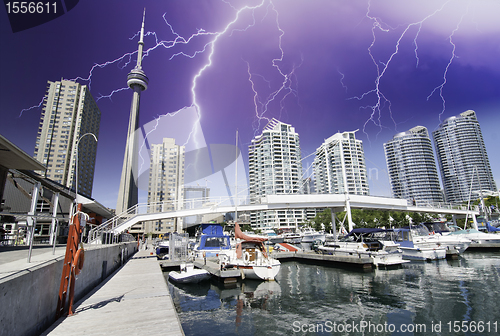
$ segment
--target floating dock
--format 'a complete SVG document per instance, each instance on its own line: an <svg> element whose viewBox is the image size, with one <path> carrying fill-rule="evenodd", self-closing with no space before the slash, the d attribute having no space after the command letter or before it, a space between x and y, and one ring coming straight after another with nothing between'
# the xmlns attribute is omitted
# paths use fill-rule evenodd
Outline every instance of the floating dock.
<svg viewBox="0 0 500 336"><path fill-rule="evenodd" d="M194 265L199 268L204 269L211 273L211 274L219 279L219 281L225 284L237 282L241 278L241 274L240 270L234 269L224 270L226 269L221 269L217 258L206 258L206 260L202 259L198 259L194 261Z"/></svg>
<svg viewBox="0 0 500 336"><path fill-rule="evenodd" d="M373 269L373 262L372 258L362 257L360 255L344 256L323 254L319 254L311 251L312 252L283 252L273 253L272 257L279 260L295 259L303 261L314 262L325 264L344 266L351 266L358 267L364 269Z"/></svg>
<svg viewBox="0 0 500 336"><path fill-rule="evenodd" d="M500 251L500 243L471 243L467 249L466 251Z"/></svg>

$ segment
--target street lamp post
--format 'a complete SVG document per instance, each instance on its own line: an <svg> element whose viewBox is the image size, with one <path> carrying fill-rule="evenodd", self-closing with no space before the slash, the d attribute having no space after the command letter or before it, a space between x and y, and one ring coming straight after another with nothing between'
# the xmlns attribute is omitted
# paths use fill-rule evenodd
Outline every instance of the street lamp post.
<svg viewBox="0 0 500 336"><path fill-rule="evenodd" d="M83 138L88 135L92 135L92 136L97 143L98 141L98 140L96 136L92 133L88 132L90 133L86 133L81 136L80 137L76 143L76 148L75 167L75 176L74 180L75 186L75 201L78 196L78 175L79 149L80 142L82 139Z"/></svg>

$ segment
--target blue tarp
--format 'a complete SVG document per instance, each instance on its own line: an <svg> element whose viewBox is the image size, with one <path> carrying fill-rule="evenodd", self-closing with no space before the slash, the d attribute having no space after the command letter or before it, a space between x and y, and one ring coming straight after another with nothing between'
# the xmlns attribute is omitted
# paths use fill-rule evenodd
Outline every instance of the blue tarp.
<svg viewBox="0 0 500 336"><path fill-rule="evenodd" d="M486 225L488 232L493 232L500 231L500 228L496 228L494 227L488 223L486 223Z"/></svg>
<svg viewBox="0 0 500 336"><path fill-rule="evenodd" d="M217 224L202 224L202 233L208 235L215 235L219 236L223 235L223 229L221 225Z"/></svg>

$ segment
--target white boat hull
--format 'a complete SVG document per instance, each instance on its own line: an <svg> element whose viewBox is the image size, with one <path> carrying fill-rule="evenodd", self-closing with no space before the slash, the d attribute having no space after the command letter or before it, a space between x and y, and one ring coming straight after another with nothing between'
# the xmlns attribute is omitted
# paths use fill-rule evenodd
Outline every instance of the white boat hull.
<svg viewBox="0 0 500 336"><path fill-rule="evenodd" d="M364 243L346 242L347 243L339 242L334 242L335 247L329 246L324 246L317 248L324 252L331 253L332 255L347 256L351 256L356 255L360 257L370 258L375 266L386 266L402 264L408 262L403 259L403 253L399 250L397 245L391 242L387 242L388 246L384 247L389 249L387 250L382 249L375 251L369 251Z"/></svg>
<svg viewBox="0 0 500 336"><path fill-rule="evenodd" d="M417 247L399 247L403 252L403 259L412 260L429 260L446 259L446 248L429 248L421 247L423 248Z"/></svg>
<svg viewBox="0 0 500 336"><path fill-rule="evenodd" d="M279 262L269 266L265 265L234 265L244 273L244 278L259 280L270 281L274 280L280 270L280 264Z"/></svg>
<svg viewBox="0 0 500 336"><path fill-rule="evenodd" d="M201 269L195 269L194 266L190 265L186 267L185 265L181 265L181 272L173 271L169 272L169 279L178 283L198 283L202 281L207 280L212 276L208 271Z"/></svg>

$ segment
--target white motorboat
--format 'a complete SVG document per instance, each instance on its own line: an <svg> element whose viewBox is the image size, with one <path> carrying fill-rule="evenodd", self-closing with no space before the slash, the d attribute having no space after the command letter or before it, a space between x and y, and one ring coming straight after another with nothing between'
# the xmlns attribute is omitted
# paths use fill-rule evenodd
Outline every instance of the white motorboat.
<svg viewBox="0 0 500 336"><path fill-rule="evenodd" d="M201 228L197 234L197 238L195 243L191 250L194 258L200 259L203 258L217 257L218 254L223 251L227 251L231 249L231 243L229 235L224 234L222 226L219 224L201 224Z"/></svg>
<svg viewBox="0 0 500 336"><path fill-rule="evenodd" d="M451 236L455 235L458 236L462 236L470 240L474 243L479 244L500 244L500 234L487 233L479 231L475 229L463 229L457 226L453 225L454 226L449 226L450 230L454 230L447 234Z"/></svg>
<svg viewBox="0 0 500 336"><path fill-rule="evenodd" d="M174 271L169 272L169 279L176 282L181 283L198 283L205 280L210 279L211 275L208 271L201 269L195 269L193 264L180 264L180 272Z"/></svg>
<svg viewBox="0 0 500 336"><path fill-rule="evenodd" d="M360 228L352 230L345 238L338 241L325 243L324 247L319 245L318 249L321 253L326 254L349 256L356 256L370 258L375 266L385 266L398 265L409 261L403 259L403 253L398 244L390 240L390 235L393 231L381 229ZM389 235L389 238L385 238Z"/></svg>
<svg viewBox="0 0 500 336"><path fill-rule="evenodd" d="M421 240L414 241L414 232L408 228L403 228L393 229L394 233L393 239L395 243L399 244L399 248L402 250L404 259L415 260L433 260L442 259L446 258L446 248L439 246L433 242L425 242Z"/></svg>
<svg viewBox="0 0 500 336"><path fill-rule="evenodd" d="M299 232L302 238L301 243L313 243L317 241L319 241L323 243L326 241L326 234L323 232L319 232L309 227L305 227L307 228L302 228Z"/></svg>
<svg viewBox="0 0 500 336"><path fill-rule="evenodd" d="M274 280L280 269L280 261L269 256L263 243L264 239L260 239L249 237L242 233L237 222L235 225L235 238L242 240L237 243L235 249L220 251L218 256L221 267L225 269L231 268L235 268L241 271L242 278L266 280Z"/></svg>
<svg viewBox="0 0 500 336"><path fill-rule="evenodd" d="M161 240L156 243L155 250L156 255L158 260L164 260L169 258L169 241L167 240Z"/></svg>
<svg viewBox="0 0 500 336"><path fill-rule="evenodd" d="M428 244L434 244L439 247L445 247L447 255L458 255L464 252L468 248L472 241L464 237L453 235L444 235L438 232L444 232L442 231L434 231L430 232L427 226L428 225L420 224L418 225L410 225L410 229L412 233L413 238L413 242L418 245L423 243ZM438 224L444 224L443 222Z"/></svg>

